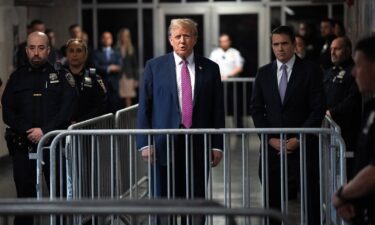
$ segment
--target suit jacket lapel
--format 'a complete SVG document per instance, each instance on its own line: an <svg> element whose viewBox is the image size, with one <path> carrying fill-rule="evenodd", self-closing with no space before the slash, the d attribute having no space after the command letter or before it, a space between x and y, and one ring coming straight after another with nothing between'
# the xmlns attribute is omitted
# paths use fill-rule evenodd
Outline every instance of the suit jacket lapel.
<svg viewBox="0 0 375 225"><path fill-rule="evenodd" d="M276 59L273 64L271 69L271 73L270 86L271 86L270 91L273 91L272 96L275 96L275 101L279 103L281 107L282 104L280 95L278 87L277 72L277 64Z"/></svg>
<svg viewBox="0 0 375 225"><path fill-rule="evenodd" d="M197 97L201 89L203 81L204 69L200 59L199 56L195 55L195 80L194 95L193 104L197 103L196 102Z"/></svg>
<svg viewBox="0 0 375 225"><path fill-rule="evenodd" d="M171 84L170 85L169 91L170 90L174 100L174 103L178 106L176 107L180 108L178 96L178 92L176 76L176 70L174 57L172 52L168 56L167 62L166 65L166 75L167 73L166 79L168 79L167 83Z"/></svg>

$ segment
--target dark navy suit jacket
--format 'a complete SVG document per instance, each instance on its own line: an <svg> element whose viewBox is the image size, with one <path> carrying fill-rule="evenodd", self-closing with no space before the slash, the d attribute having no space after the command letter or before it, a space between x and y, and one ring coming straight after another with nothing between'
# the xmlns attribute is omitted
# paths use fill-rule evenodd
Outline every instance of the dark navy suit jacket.
<svg viewBox="0 0 375 225"><path fill-rule="evenodd" d="M181 123L181 111L178 98L176 76L175 62L173 52L148 61L145 67L143 81L141 82L138 114L137 119L137 127L140 129L170 129L179 128ZM223 128L225 124L223 93L223 86L220 78L220 74L218 65L210 60L200 56L194 55L195 67L195 81L193 105L193 115L192 128ZM165 136L157 136L155 143L157 162L161 165L166 165L167 159L167 148ZM213 135L211 148L223 149L222 137L219 135ZM137 135L137 145L138 149L148 145L148 137L145 135ZM203 143L201 139L200 141L194 143L194 151L203 147Z"/></svg>
<svg viewBox="0 0 375 225"><path fill-rule="evenodd" d="M325 100L324 87L322 81L322 71L315 65L308 61L302 60L296 56L296 59L288 83L283 104L278 90L277 73L277 62L275 61L260 68L256 77L253 93L251 107L251 112L256 128L281 128L316 127L320 127L325 114L326 107Z"/></svg>

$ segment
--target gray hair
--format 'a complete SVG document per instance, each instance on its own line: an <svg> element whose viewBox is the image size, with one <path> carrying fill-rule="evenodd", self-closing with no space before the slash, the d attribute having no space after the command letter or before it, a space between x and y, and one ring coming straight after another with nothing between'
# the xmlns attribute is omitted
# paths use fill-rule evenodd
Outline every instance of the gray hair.
<svg viewBox="0 0 375 225"><path fill-rule="evenodd" d="M178 28L186 28L190 30L195 37L197 37L198 36L197 23L191 19L187 18L178 18L176 19L172 19L169 26L168 31L168 37L172 36L171 35L171 31Z"/></svg>

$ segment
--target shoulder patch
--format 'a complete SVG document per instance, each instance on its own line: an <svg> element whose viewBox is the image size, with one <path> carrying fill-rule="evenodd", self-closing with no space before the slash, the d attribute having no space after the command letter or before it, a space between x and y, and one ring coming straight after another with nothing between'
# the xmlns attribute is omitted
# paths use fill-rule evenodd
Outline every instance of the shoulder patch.
<svg viewBox="0 0 375 225"><path fill-rule="evenodd" d="M65 76L69 84L73 87L75 87L75 82L74 78L72 74L68 72L68 73L65 74Z"/></svg>

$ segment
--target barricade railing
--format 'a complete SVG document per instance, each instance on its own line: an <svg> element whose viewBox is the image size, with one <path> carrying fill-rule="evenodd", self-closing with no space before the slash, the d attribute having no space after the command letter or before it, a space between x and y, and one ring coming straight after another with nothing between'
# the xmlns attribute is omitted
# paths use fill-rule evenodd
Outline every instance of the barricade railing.
<svg viewBox="0 0 375 225"><path fill-rule="evenodd" d="M246 124L249 120L244 119L249 117L249 111L248 107L250 104L252 89L255 81L255 77L242 77L244 78L236 77L232 77L222 81L224 88L224 99L225 115L233 118L233 122L226 121L226 128L233 127L241 128L243 127L247 127Z"/></svg>
<svg viewBox="0 0 375 225"><path fill-rule="evenodd" d="M342 184L346 183L347 178L346 167L346 158L350 158L354 157L353 152L343 151L338 152L337 150L339 146L339 142L338 144L335 138L331 138L329 145L330 151L323 151L321 172L322 180L323 184L321 184L323 191L321 194L322 201L322 205L321 209L325 209L325 220L327 223L332 222L332 224L338 224L337 221L341 221L342 225L344 225L344 221L340 220L336 212L336 210L333 206L331 201L332 195ZM326 115L322 123L322 127L330 129L336 132L341 135L341 128L330 116Z"/></svg>
<svg viewBox="0 0 375 225"><path fill-rule="evenodd" d="M95 143L88 137L83 136L81 137L68 137L66 139L65 150L65 154L60 155L58 159L65 159L65 164L61 164L60 170L65 170L67 179L66 184L66 194L69 199L76 199L92 197L94 196L94 190L96 190L98 196L103 195L107 195L110 193L111 189L108 183L100 181L100 178L96 183L91 177L97 174L98 179L108 173L110 168L105 164L110 160L110 156L104 148L100 147L101 151L100 153L95 153L90 150L92 145L100 145L107 146L111 140L107 137L102 136L97 139ZM113 129L115 126L114 114L109 113L91 119L73 124L68 127L68 130ZM99 158L92 154L100 154L101 158ZM95 167L91 161L96 160ZM65 190L62 186L59 190ZM66 183L61 181L61 185ZM81 178L79 181L74 179Z"/></svg>
<svg viewBox="0 0 375 225"><path fill-rule="evenodd" d="M149 146L162 136L166 138L167 163L167 171L173 171L177 163L185 164L186 172L186 182L187 198L191 197L194 191L192 184L188 180L193 180L194 168L190 165L194 164L193 160L187 160L193 157L194 150L189 150L196 140L201 147L204 155L200 158L204 163L205 170L201 172L206 182L204 189L204 198L222 201L225 207L231 208L236 207L248 208L254 206L268 208L268 185L261 185L261 199L253 194L255 190L253 183L259 182L259 178L250 176L249 163L258 163L250 155L250 148L257 148L254 152L261 152L262 157L260 159L262 163L261 178L267 184L268 176L267 168L268 160L268 137L275 134L285 143L287 135L296 134L299 140L300 156L300 190L301 194L300 201L300 224L306 224L308 214L307 210L306 173L306 137L312 134L318 137L319 168L330 165L322 165L326 162L322 158L325 152L333 151L343 157L345 150L345 145L340 135L331 129L317 128L306 128L302 129L292 128L283 129L275 128L267 129L205 129L151 130L82 130L56 131L54 135L58 133L50 145L51 179L50 194L51 199L62 198L56 196L56 189L57 179L62 180L63 174L56 173L56 153L58 148L67 136L78 138L84 136L89 137L95 144L100 136L108 137L111 141L106 146L100 145L91 145L90 151L100 155L103 147L110 156L105 163L110 166L110 172L97 178L95 172L90 178L96 181L100 179L110 184L110 195L92 195L91 198L95 199L105 197L115 199L120 198L117 183L122 179L115 167L119 151L126 151L132 162L139 154L134 144L124 149L117 148L114 140L118 137L127 138L130 143L134 143L137 135L147 135ZM288 160L285 144L281 144L280 149L280 163L281 191L281 212L289 214L288 187ZM211 153L207 150L211 149L213 139L218 137L223 141L223 159L220 167L214 168L210 167ZM154 198L156 184L152 181L155 174L155 164L147 164L146 169L148 177L148 198ZM139 179L139 175L134 173L135 168L133 164L129 169L129 182L131 188ZM232 177L232 158L237 158L235 164L241 164L240 176ZM321 179L330 175L323 175L327 170L320 170L320 192L321 194L328 184ZM184 148L175 150L174 143L176 136L185 140ZM185 162L172 162L177 151L182 151L186 158ZM232 191L232 181L240 178L241 190ZM234 147L229 144L229 139L234 135L241 138ZM321 209L321 225L326 219L329 208ZM173 185L167 185L168 190L166 198L173 199ZM38 155L42 156L44 137L38 148ZM168 184L174 184L173 174L168 174ZM327 182L336 182L340 186L345 179L335 179ZM345 177L345 172L341 169L337 176ZM320 198L321 206L327 204L325 198ZM128 198L133 199L139 198L138 194L133 194ZM337 147L332 148L331 140L335 140ZM209 217L209 224L215 224ZM43 178L38 173L38 179ZM340 163L346 163L342 159ZM77 176L77 180L83 179ZM201 138L198 142L196 137ZM254 141L259 144L253 145ZM153 161L158 160L153 157ZM250 221L245 221L247 225ZM215 187L212 186L215 181Z"/></svg>
<svg viewBox="0 0 375 225"><path fill-rule="evenodd" d="M118 157L122 160L119 160L118 172L122 178L119 182L117 188L121 194L121 198L128 198L132 199L134 194L140 198L143 198L147 196L147 172L144 167L142 161L141 156L135 152L131 151L118 151L119 156ZM138 109L138 104L137 104L130 107L117 111L115 115L115 129L136 129L136 121ZM115 140L116 140L116 149L135 149L135 140L133 139L126 138L122 136L117 136ZM133 180L132 181L133 186L131 188L129 180ZM134 173L130 173L131 168L135 168L133 170ZM136 160L129 160L134 159Z"/></svg>
<svg viewBox="0 0 375 225"><path fill-rule="evenodd" d="M90 215L111 217L124 215L129 216L137 220L137 217L148 216L168 216L172 215L177 216L185 215L194 216L204 215L219 216L225 216L228 220L230 225L236 225L235 217L249 217L270 218L281 221L285 224L291 224L288 217L274 210L269 210L258 208L244 208L232 209L224 207L216 202L212 201L198 200L109 200L70 200L72 201L56 200L14 199L0 199L0 225L8 225L10 220L9 217L13 215L30 215L35 217L40 216L61 215L67 218L74 216Z"/></svg>

